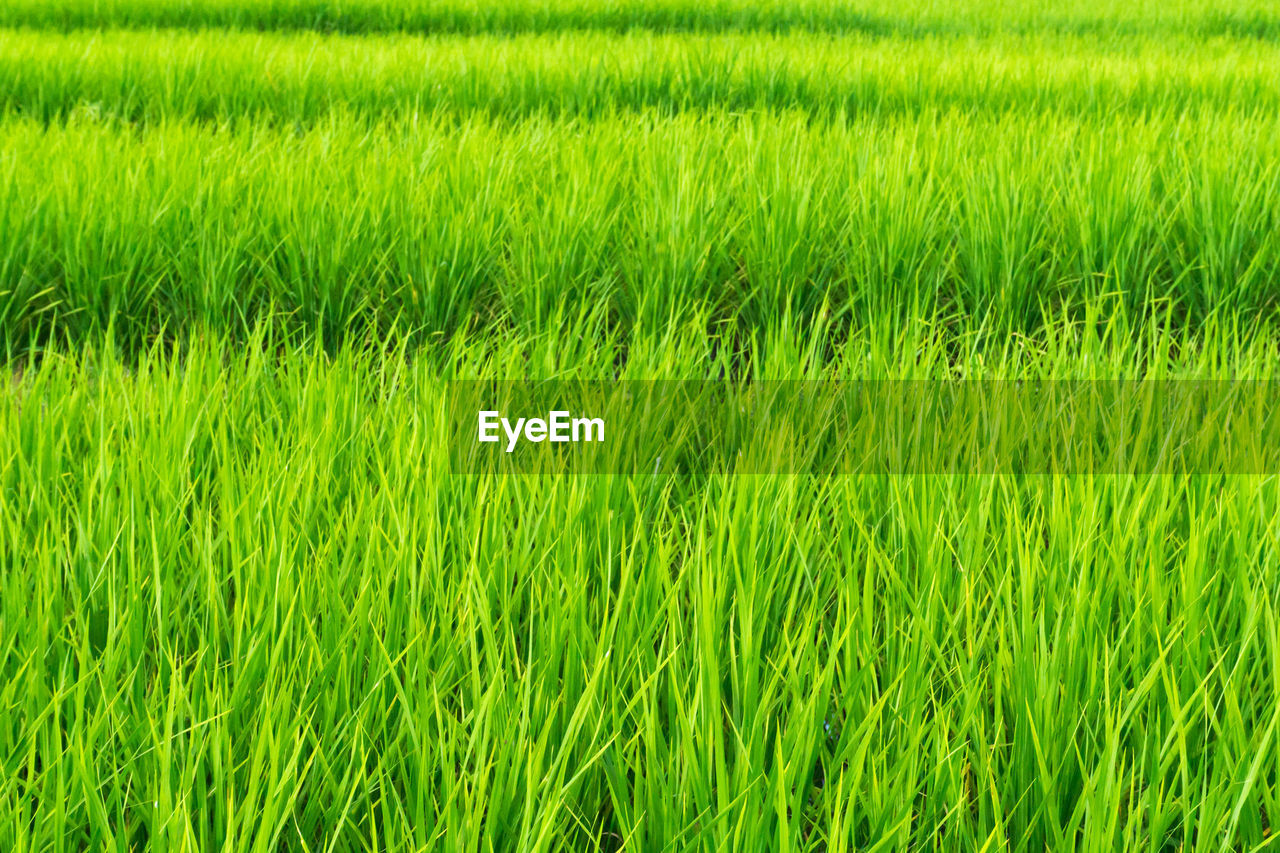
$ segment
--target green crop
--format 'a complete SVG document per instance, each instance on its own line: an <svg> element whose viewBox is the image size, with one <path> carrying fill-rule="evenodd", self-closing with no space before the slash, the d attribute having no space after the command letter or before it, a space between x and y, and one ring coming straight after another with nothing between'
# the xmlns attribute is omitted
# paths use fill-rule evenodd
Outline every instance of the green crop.
<svg viewBox="0 0 1280 853"><path fill-rule="evenodd" d="M621 327L652 326L699 311L766 330L776 318L830 310L853 321L957 310L1007 330L1032 331L1045 310L1082 309L1097 298L1117 294L1135 313L1168 304L1189 323L1222 309L1246 318L1272 312L1280 250L1275 198L1280 197L1280 126L1273 117L1133 118L1081 122L1054 116L982 118L946 113L931 118L859 119L814 126L806 116L704 114L671 118L625 115L588 122L421 119L371 125L343 114L303 132L271 128L211 128L168 122L139 131L86 117L52 127L16 118L0 125L0 260L0 310L11 349L51 333L73 337L110 327L129 345L193 328L245 333L264 315L281 313L335 341L354 328L444 335L473 322L544 331L550 318L585 302L606 307Z"/></svg>
<svg viewBox="0 0 1280 853"><path fill-rule="evenodd" d="M0 108L48 121L62 119L77 110L139 122L184 119L245 123L306 124L342 108L372 118L438 111L516 120L530 115L608 117L621 111L791 110L822 117L920 117L934 111L1035 116L1045 113L1093 118L1223 113L1273 116L1280 107L1280 51L1272 41L1137 37L1118 43L1083 37L930 38L893 40L819 35L681 35L570 33L540 36L452 38L364 37L232 32L81 32L60 36L18 31L0 32Z"/></svg>
<svg viewBox="0 0 1280 853"><path fill-rule="evenodd" d="M498 849L662 848L859 849L870 847L1140 847L1153 838L1195 850L1261 843L1275 810L1276 634L1277 489L1274 477L941 477L479 478L449 475L441 442L441 377L456 375L611 375L618 348L589 316L568 324L565 335L596 342L574 355L555 338L459 337L425 361L401 351L317 350L257 337L246 350L219 340L123 363L101 348L51 354L22 372L0 407L0 556L5 560L0 746L5 762L0 836L14 846L214 848L461 847L478 838ZM1200 375L1214 361L1226 375L1276 376L1277 354L1216 329L1209 344L1158 330L1142 345L1124 330L1058 323L1036 346L988 356L983 375L1078 375L1077 357L1114 376L1144 361L1158 375ZM887 341L860 335L819 363L803 330L769 341L760 376L947 375L950 353L925 325ZM665 345L631 352L625 376L675 375L694 363L727 368L697 325L669 328Z"/></svg>
<svg viewBox="0 0 1280 853"><path fill-rule="evenodd" d="M1280 811L1280 526L1276 475L1235 470L1061 476L748 474L688 453L681 474L557 476L455 472L450 451L450 379L692 380L759 387L762 380L1280 379L1280 53L1276 10L1258 0L869 2L716 0L9 0L0 9L0 654L0 848L18 850L1017 850L1265 850ZM638 458L662 458L673 433L635 423ZM1249 441L1248 422L1220 425L1224 443Z"/></svg>
<svg viewBox="0 0 1280 853"><path fill-rule="evenodd" d="M1060 32L1108 37L1147 33L1274 38L1280 25L1274 7L1260 0L1063 0L1038 5L1006 0L962 0L946 3L935 0L907 0L892 4L865 0L543 0L282 0L9 0L0 11L0 24L63 28L115 26L146 27L237 27L247 29L306 29L347 32L439 32L452 34L538 32L589 29L623 32L645 29L661 31L754 31L802 30L904 37L1017 32Z"/></svg>

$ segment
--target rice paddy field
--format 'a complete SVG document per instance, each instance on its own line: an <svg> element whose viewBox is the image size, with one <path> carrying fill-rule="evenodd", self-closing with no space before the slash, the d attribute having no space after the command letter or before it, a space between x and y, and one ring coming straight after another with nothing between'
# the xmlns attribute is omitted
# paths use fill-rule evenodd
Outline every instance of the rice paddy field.
<svg viewBox="0 0 1280 853"><path fill-rule="evenodd" d="M876 2L872 0L7 0L0 9L0 848L10 850L957 851L1280 850L1280 470L1223 466L1061 474L746 472L708 461L681 471L560 475L458 471L447 414L455 380L703 381L740 389L768 381L1280 380L1280 11L1262 0ZM631 436L656 459L672 436L639 423Z"/></svg>

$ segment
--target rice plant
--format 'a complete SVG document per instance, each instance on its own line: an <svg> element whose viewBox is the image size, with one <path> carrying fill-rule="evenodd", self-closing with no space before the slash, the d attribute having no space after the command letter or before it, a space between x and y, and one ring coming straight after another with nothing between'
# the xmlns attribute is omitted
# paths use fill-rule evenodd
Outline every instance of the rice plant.
<svg viewBox="0 0 1280 853"><path fill-rule="evenodd" d="M10 0L0 14L0 486L0 845L13 850L1264 850L1273 845L1280 798L1279 494L1275 470L1225 466L1042 475L905 469L843 477L818 465L763 472L733 454L670 457L679 437L668 415L628 424L632 450L667 467L572 475L458 471L450 417L456 381L696 382L729 395L786 382L1279 380L1280 134L1276 14L1263 2L834 2L488 0ZM1203 435L1244 445L1272 434L1246 417L1193 422ZM796 420L765 425L799 459L817 458L819 440ZM941 443L984 434L961 423Z"/></svg>

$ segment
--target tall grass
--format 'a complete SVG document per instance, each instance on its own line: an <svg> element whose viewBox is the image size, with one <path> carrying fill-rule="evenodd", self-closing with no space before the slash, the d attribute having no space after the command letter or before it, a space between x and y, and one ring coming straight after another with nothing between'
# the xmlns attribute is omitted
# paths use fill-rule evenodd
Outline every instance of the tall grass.
<svg viewBox="0 0 1280 853"><path fill-rule="evenodd" d="M972 850L1267 850L1280 810L1277 479L1272 475L736 477L696 466L687 477L452 475L446 387L449 379L1279 378L1280 134L1276 13L1259 0L1059 3L682 0L7 0L0 33L0 810L0 848L19 850ZM648 431L653 456L668 436Z"/></svg>
<svg viewBox="0 0 1280 853"><path fill-rule="evenodd" d="M143 27L235 27L249 29L307 29L348 32L436 32L453 34L539 32L586 28L625 33L636 29L703 32L805 30L905 37L1002 32L1058 32L1105 37L1145 33L1274 38L1280 31L1280 20L1271 4L1257 0L1059 0L1050 4L1032 4L1003 0L966 0L944 3L933 0L907 0L892 4L865 0L523 0L225 0L10 0L0 10L0 24L69 28L116 26Z"/></svg>
<svg viewBox="0 0 1280 853"><path fill-rule="evenodd" d="M471 322L539 330L564 310L585 304L605 306L623 327L659 324L697 310L764 329L775 319L828 309L848 318L959 311L1010 331L1034 329L1044 309L1074 308L1113 293L1131 308L1164 304L1190 324L1221 310L1247 319L1272 311L1280 253L1280 163L1275 119L1224 115L1079 121L1049 116L975 118L948 112L917 118L839 120L814 126L805 115L620 116L587 122L420 119L377 125L337 115L308 131L248 127L231 131L169 122L140 131L86 117L54 128L19 119L0 124L0 311L8 347L18 350L52 331L65 339L112 327L126 345L190 328L241 334L265 314L291 313L295 324L333 340L360 328L447 334Z"/></svg>
<svg viewBox="0 0 1280 853"><path fill-rule="evenodd" d="M511 38L336 37L225 32L171 33L117 31L56 35L0 30L0 109L54 122L82 108L132 121L190 118L208 121L307 123L343 108L369 117L441 110L515 120L531 115L592 117L633 110L670 111L789 109L825 116L897 116L952 110L986 114L1155 115L1216 112L1273 115L1280 106L1280 50L1271 42L1143 37L1112 43L1083 38L1040 36L962 39L882 40L801 35L659 36L641 33L618 37L587 33Z"/></svg>
<svg viewBox="0 0 1280 853"><path fill-rule="evenodd" d="M209 340L172 359L115 360L108 348L47 355L0 398L0 555L4 562L0 656L0 838L13 848L402 849L487 845L499 849L849 849L926 847L1255 849L1269 840L1277 798L1277 501L1274 477L884 478L466 478L447 475L437 379L442 372L606 371L619 354L586 323L565 330L594 343L567 355L559 336L458 338L429 362L410 363L402 352L300 349L257 338L246 348ZM1198 370L1232 335L1214 334L1200 351L1162 331L1143 345L1065 324L1039 340L1040 353L990 358L991 371L1076 372L1079 358L1111 371L1162 358L1173 372ZM832 369L947 372L947 357L926 327L887 342L859 336L826 366L804 366L811 335L801 329L768 347L772 375L819 376ZM627 375L670 374L695 361L716 361L700 326L670 327L665 347L631 353ZM1275 349L1249 345L1222 363L1226 371L1276 374Z"/></svg>
<svg viewBox="0 0 1280 853"><path fill-rule="evenodd" d="M977 38L948 45L937 40L881 41L805 36L599 36L437 38L246 35L242 33L78 33L55 36L0 31L0 108L43 120L61 120L80 108L143 122L182 118L252 122L311 122L337 109L394 117L438 109L514 120L537 114L588 118L630 110L666 111L795 109L816 115L921 115L937 109L989 114L1151 115L1197 113L1275 114L1280 105L1280 50L1266 42L1162 40L1143 38L1117 48L1078 38Z"/></svg>

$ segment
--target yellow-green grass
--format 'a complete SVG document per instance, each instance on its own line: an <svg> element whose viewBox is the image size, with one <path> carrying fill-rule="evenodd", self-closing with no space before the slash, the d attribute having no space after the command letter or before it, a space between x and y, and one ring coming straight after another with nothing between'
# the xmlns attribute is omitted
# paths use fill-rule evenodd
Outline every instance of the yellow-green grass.
<svg viewBox="0 0 1280 853"><path fill-rule="evenodd" d="M126 346L195 329L242 333L266 313L291 315L292 326L334 339L364 329L445 335L466 324L503 324L540 331L557 312L585 304L606 307L620 326L659 325L696 309L765 329L776 319L828 309L849 320L958 311L1005 330L1033 329L1044 309L1078 308L1095 297L1115 295L1133 311L1169 309L1189 323L1226 311L1248 325L1273 311L1280 250L1280 126L1275 118L1226 114L1079 119L1040 114L974 118L960 113L813 122L804 114L702 112L673 118L623 115L587 121L527 120L512 125L481 118L424 117L374 124L343 112L305 130L251 126L222 129L175 120L136 129L86 116L52 126L14 117L0 124L0 315L11 351L111 327Z"/></svg>
<svg viewBox="0 0 1280 853"><path fill-rule="evenodd" d="M568 304L606 305L618 325L657 324L701 310L757 326L824 307L852 320L957 310L1008 330L1033 328L1042 312L1117 293L1132 310L1172 308L1190 323L1224 310L1252 323L1275 308L1278 52L1268 41L1144 33L1107 40L1051 33L887 40L817 34L480 36L439 38L111 31L67 35L18 29L0 35L0 337L10 353L111 327L126 346L195 329L243 334L267 313L333 342L355 329L431 336L476 323L538 329Z"/></svg>
<svg viewBox="0 0 1280 853"><path fill-rule="evenodd" d="M457 337L425 359L394 351L216 340L122 361L102 346L45 353L0 396L0 558L4 562L0 659L0 839L13 849L455 849L977 849L992 842L1011 849L1257 849L1269 840L1276 809L1279 503L1275 476L885 477L471 477L451 475L442 441L442 377L459 375L612 376L622 354L596 317L569 322L562 335ZM975 330L946 336L925 324L884 340L868 332L824 357L810 328L755 342L760 376L950 375L957 352L984 376L1124 374L1277 376L1277 352L1215 327L1204 340L1152 323L1143 342L1112 324L1060 322L1002 352L974 352ZM733 366L694 323L626 351L624 376L643 377Z"/></svg>
<svg viewBox="0 0 1280 853"><path fill-rule="evenodd" d="M1149 33L1274 39L1280 30L1280 21L1272 4L1259 0L1063 0L1039 4L1004 0L904 0L890 4L876 0L502 0L180 0L9 0L0 10L0 24L61 28L117 26L144 27L193 27L231 26L249 29L308 29L349 32L411 31L416 33L545 32L570 29L686 31L753 31L803 30L908 37L923 35L1019 32L1062 32L1107 37Z"/></svg>
<svg viewBox="0 0 1280 853"><path fill-rule="evenodd" d="M1256 0L941 4L655 0L391 0L10 0L1 9L0 92L0 848L20 850L976 850L1267 850L1280 809L1277 478L1246 473L1056 476L735 476L699 468L679 476L460 476L450 472L445 382L452 377L636 379L1280 379L1275 310L1280 270L1280 101L1274 10ZM667 437L634 424L656 457Z"/></svg>
<svg viewBox="0 0 1280 853"><path fill-rule="evenodd" d="M782 109L810 112L816 118L843 116L890 117L952 110L980 114L1057 114L1087 117L1203 114L1274 115L1280 107L1280 50L1273 41L1142 36L1118 41L1082 36L1030 35L994 37L891 39L803 34L658 35L642 32L619 36L578 32L512 37L338 36L220 31L34 33L28 30L0 30L0 109L52 122L83 108L132 122L187 118L209 121L308 123L341 108L372 118L443 110L513 120L532 115L594 117L643 108L658 112Z"/></svg>

